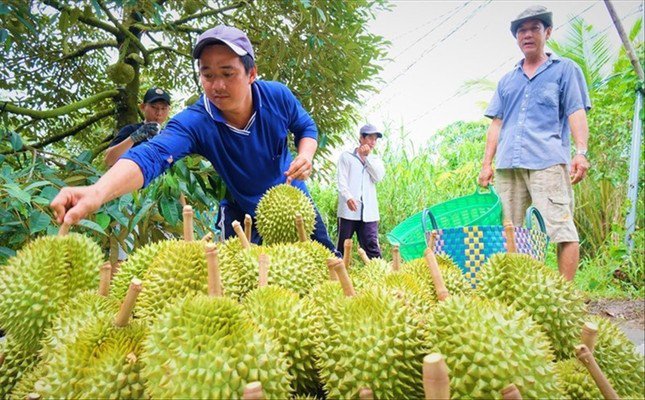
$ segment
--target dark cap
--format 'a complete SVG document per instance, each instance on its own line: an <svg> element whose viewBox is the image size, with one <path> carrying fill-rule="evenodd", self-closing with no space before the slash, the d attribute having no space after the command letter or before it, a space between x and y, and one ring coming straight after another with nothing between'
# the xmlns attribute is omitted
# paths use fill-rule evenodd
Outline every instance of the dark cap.
<svg viewBox="0 0 645 400"><path fill-rule="evenodd" d="M167 92L160 88L153 87L146 91L143 99L143 103L152 103L156 101L162 100L166 102L170 105L171 104L169 95Z"/></svg>
<svg viewBox="0 0 645 400"><path fill-rule="evenodd" d="M249 55L255 59L253 49L250 41L244 32L234 27L223 25L219 25L206 31L202 34L198 38L192 53L195 59L199 58L204 47L211 44L222 43L226 45L239 56Z"/></svg>
<svg viewBox="0 0 645 400"><path fill-rule="evenodd" d="M378 138L382 138L383 137L382 133L373 125L371 124L367 124L360 128L360 133L361 135L365 135L376 134Z"/></svg>
<svg viewBox="0 0 645 400"><path fill-rule="evenodd" d="M516 19L511 22L511 27L510 29L514 37L516 33L521 24L529 20L533 19L537 19L543 22L547 28L553 25L552 20L552 12L548 11L546 7L538 5L535 5L528 8L518 15Z"/></svg>

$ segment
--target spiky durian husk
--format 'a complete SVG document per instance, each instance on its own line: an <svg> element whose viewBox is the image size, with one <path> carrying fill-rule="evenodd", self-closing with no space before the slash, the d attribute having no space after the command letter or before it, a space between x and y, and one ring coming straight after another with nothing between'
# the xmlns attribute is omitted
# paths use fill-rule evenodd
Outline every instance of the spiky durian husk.
<svg viewBox="0 0 645 400"><path fill-rule="evenodd" d="M350 268L348 272L353 284L355 290L360 291L369 286L382 284L391 268L390 263L385 260L378 258L370 260L368 263Z"/></svg>
<svg viewBox="0 0 645 400"><path fill-rule="evenodd" d="M558 387L560 394L559 398L574 400L583 399L604 399L593 379L587 369L583 366L579 360L575 359L561 360L554 364L554 370L556 374Z"/></svg>
<svg viewBox="0 0 645 400"><path fill-rule="evenodd" d="M467 295L472 293L472 289L464 277L460 269L449 258L438 255L435 256L446 287L451 295ZM401 272L409 274L413 276L425 290L426 297L431 300L431 305L436 304L438 300L429 268L424 258L420 258L404 263L401 268Z"/></svg>
<svg viewBox="0 0 645 400"><path fill-rule="evenodd" d="M132 321L125 327L115 327L112 316L96 316L78 331L73 340L65 341L51 352L41 371L42 375L34 384L42 398L92 398L139 399L148 397L145 388L145 380L140 374L143 365L140 360L143 339L147 336L147 325L142 321Z"/></svg>
<svg viewBox="0 0 645 400"><path fill-rule="evenodd" d="M240 398L245 384L260 380L265 394L269 398L288 398L292 378L288 371L288 364L275 341L265 332L252 323L240 305L230 298L210 298L203 295L199 295L180 300L166 309L154 323L145 345L146 375L148 379L148 387L153 398Z"/></svg>
<svg viewBox="0 0 645 400"><path fill-rule="evenodd" d="M160 311L175 299L199 293L207 293L207 267L205 253L205 244L201 241L191 241L175 240L166 244L159 250L141 279L145 283L143 289L138 298L134 311L136 315L142 318L154 320Z"/></svg>
<svg viewBox="0 0 645 400"><path fill-rule="evenodd" d="M120 303L115 299L98 295L94 289L75 296L61 311L52 322L52 326L46 331L41 342L42 348L38 355L38 365L23 376L18 382L12 392L12 397L16 399L25 399L29 393L42 391L36 383L43 376L44 365L50 362L53 354L55 354L58 348L75 339L79 331L83 329L87 323L97 317L106 318L117 313Z"/></svg>
<svg viewBox="0 0 645 400"><path fill-rule="evenodd" d="M269 246L262 250L270 257L269 276L268 285L277 285L292 290L301 296L306 295L314 287L328 280L328 270L326 265L312 258L309 252L304 249L307 244L295 243L286 243Z"/></svg>
<svg viewBox="0 0 645 400"><path fill-rule="evenodd" d="M425 321L436 301L436 297L432 297L427 289L421 283L415 275L404 272L398 271L389 274L384 278L383 287L401 299L412 312L416 313L416 317Z"/></svg>
<svg viewBox="0 0 645 400"><path fill-rule="evenodd" d="M555 379L552 367L554 357L547 337L536 323L526 314L497 301L461 296L452 296L436 305L428 320L429 342L433 351L444 355L450 374L452 398L478 398L497 399L501 398L500 391L510 383L514 383L524 398L551 398L557 395Z"/></svg>
<svg viewBox="0 0 645 400"><path fill-rule="evenodd" d="M315 350L317 342L312 333L318 331L319 327L313 315L313 310L309 304L300 300L298 294L290 290L277 286L268 286L249 292L244 301L244 306L254 323L267 331L278 343L290 362L289 372L294 377L292 385L295 393L305 394L318 392L320 387L315 364Z"/></svg>
<svg viewBox="0 0 645 400"><path fill-rule="evenodd" d="M636 353L634 344L630 341L622 330L616 325L607 319L597 316L593 316L590 320L598 325L597 341L593 352L594 357L604 374L608 378L619 395L623 398L643 398L645 393L643 389L645 386L645 361L642 355Z"/></svg>
<svg viewBox="0 0 645 400"><path fill-rule="evenodd" d="M550 338L557 359L567 359L575 356L574 346L580 343L580 335L586 309L582 296L574 287L572 283L565 281L558 272L551 270L542 263L527 255L519 254L498 254L491 257L482 268L478 290L483 297L499 300L519 310L527 312L535 321L539 323Z"/></svg>
<svg viewBox="0 0 645 400"><path fill-rule="evenodd" d="M30 368L38 358L37 353L41 348L40 340L61 307L80 291L98 286L98 271L103 259L101 248L88 237L74 233L64 236L50 236L36 239L22 249L3 266L0 275L0 326L12 339L12 355L7 355L6 365L2 367L0 390L6 393L10 391L18 378Z"/></svg>
<svg viewBox="0 0 645 400"><path fill-rule="evenodd" d="M110 291L110 296L119 299L123 299L133 278L141 278L149 268L156 256L160 250L175 243L175 241L167 240L148 244L138 249L123 262L112 280Z"/></svg>
<svg viewBox="0 0 645 400"><path fill-rule="evenodd" d="M129 83L134 78L135 74L134 68L130 65L126 63L122 62L118 62L107 67L106 71L108 76L114 83L123 85Z"/></svg>
<svg viewBox="0 0 645 400"><path fill-rule="evenodd" d="M262 238L264 244L269 245L279 243L292 243L298 241L298 237L295 222L295 217L297 213L301 214L303 218L305 231L309 237L313 233L315 222L315 213L312 201L299 189L293 186L286 184L282 184L269 189L263 196L259 202L256 209L256 224L258 232Z"/></svg>
<svg viewBox="0 0 645 400"><path fill-rule="evenodd" d="M324 383L325 390L331 398L356 398L361 387L369 387L377 398L399 398L424 397L421 382L422 359L427 352L425 340L419 327L419 322L413 318L401 301L387 291L376 289L367 289L355 296L335 303L333 312L323 312L319 360L320 375Z"/></svg>
<svg viewBox="0 0 645 400"><path fill-rule="evenodd" d="M12 392L14 386L36 366L38 362L38 353L30 347L26 347L22 342L15 340L12 336L8 335L5 339L0 348L0 354L4 360L0 365L0 398L7 398L8 394Z"/></svg>
<svg viewBox="0 0 645 400"><path fill-rule="evenodd" d="M218 257L224 294L228 297L241 301L246 294L257 287L258 279L258 256L261 250L258 246L254 245L249 249L244 250L239 240L237 237L226 240L218 246Z"/></svg>
<svg viewBox="0 0 645 400"><path fill-rule="evenodd" d="M325 271L327 270L327 266L326 262L329 257L334 257L334 254L327 248L320 243L313 240L309 240L304 242L298 242L297 245L300 248L308 255L314 265L318 265L320 269Z"/></svg>

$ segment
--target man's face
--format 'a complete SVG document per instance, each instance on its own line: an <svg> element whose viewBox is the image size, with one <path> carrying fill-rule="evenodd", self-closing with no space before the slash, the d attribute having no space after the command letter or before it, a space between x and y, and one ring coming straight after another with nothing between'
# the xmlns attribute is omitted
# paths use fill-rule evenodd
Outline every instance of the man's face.
<svg viewBox="0 0 645 400"><path fill-rule="evenodd" d="M254 81L256 77L256 67L252 68L247 75L239 56L235 53L226 45L211 45L204 48L199 59L200 79L205 93L209 100L222 112L233 111L239 111L241 107L247 105L251 95L251 90L250 86Z"/></svg>
<svg viewBox="0 0 645 400"><path fill-rule="evenodd" d="M361 145L367 145L371 148L369 149L374 149L376 145L378 137L378 135L376 134L370 134L366 135L361 135L359 139L360 146Z"/></svg>
<svg viewBox="0 0 645 400"><path fill-rule="evenodd" d="M518 45L525 56L526 57L542 54L547 40L549 39L552 29L551 27L545 29L543 24L540 20L535 19L529 20L521 24L516 33L516 37Z"/></svg>
<svg viewBox="0 0 645 400"><path fill-rule="evenodd" d="M170 107L168 103L163 100L158 100L151 103L144 103L139 106L144 115L145 121L150 122L156 122L160 124L164 124L167 119L169 115Z"/></svg>

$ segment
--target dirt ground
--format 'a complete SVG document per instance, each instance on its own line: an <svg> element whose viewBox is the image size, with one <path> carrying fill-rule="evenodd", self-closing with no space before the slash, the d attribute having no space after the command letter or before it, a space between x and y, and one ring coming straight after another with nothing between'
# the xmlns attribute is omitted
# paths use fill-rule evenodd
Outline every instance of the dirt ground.
<svg viewBox="0 0 645 400"><path fill-rule="evenodd" d="M589 312L609 319L621 326L627 337L635 343L637 349L640 353L645 354L645 300L622 300L600 299L598 300L592 300L587 304Z"/></svg>

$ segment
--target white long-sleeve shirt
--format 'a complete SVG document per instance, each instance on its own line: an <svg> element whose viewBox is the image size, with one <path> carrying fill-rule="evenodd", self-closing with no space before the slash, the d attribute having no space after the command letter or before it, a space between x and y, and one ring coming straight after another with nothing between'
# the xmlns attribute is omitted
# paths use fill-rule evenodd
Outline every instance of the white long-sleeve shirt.
<svg viewBox="0 0 645 400"><path fill-rule="evenodd" d="M380 220L376 191L376 183L382 180L385 175L385 169L382 160L377 156L373 154L368 155L363 164L355 149L353 152L349 151L343 152L339 159L337 168L338 200L338 217L346 219L367 222L372 222ZM354 199L357 204L357 211L351 211L348 207L346 202L350 199Z"/></svg>

